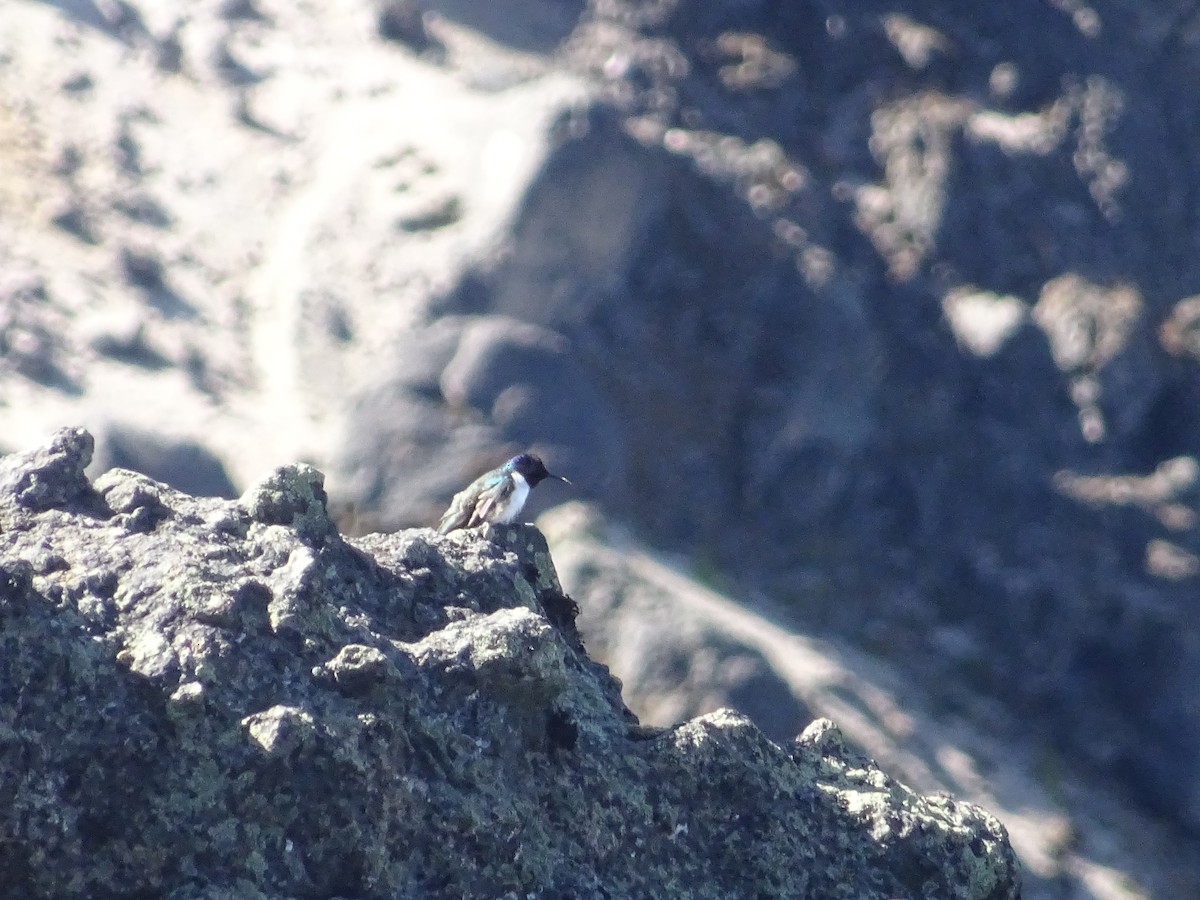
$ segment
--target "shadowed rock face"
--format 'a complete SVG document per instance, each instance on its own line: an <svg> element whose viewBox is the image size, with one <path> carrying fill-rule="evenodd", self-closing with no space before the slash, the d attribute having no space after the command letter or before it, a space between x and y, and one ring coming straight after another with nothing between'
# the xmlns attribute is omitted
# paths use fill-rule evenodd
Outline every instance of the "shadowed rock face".
<svg viewBox="0 0 1200 900"><path fill-rule="evenodd" d="M236 501L192 498L131 472L114 469L90 484L83 473L93 451L90 434L68 429L42 450L5 458L0 475L0 880L14 896L245 896L494 897L537 890L564 896L1018 897L1019 877L1003 826L985 812L945 796L919 797L846 748L835 725L820 719L786 747L771 742L745 718L724 710L669 729L643 729L621 702L618 682L586 656L541 534L527 525L437 536L425 529L344 541L326 516L321 474L303 465L281 469Z"/></svg>

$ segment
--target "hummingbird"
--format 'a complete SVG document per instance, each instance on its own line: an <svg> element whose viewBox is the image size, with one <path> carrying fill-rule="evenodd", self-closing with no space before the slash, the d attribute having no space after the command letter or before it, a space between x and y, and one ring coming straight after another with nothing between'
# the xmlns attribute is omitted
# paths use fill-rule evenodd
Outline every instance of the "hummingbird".
<svg viewBox="0 0 1200 900"><path fill-rule="evenodd" d="M438 526L438 534L445 534L461 528L472 528L487 523L506 524L512 522L522 509L532 488L548 477L572 484L567 478L549 472L540 458L531 454L520 454L476 479L466 488L456 494Z"/></svg>

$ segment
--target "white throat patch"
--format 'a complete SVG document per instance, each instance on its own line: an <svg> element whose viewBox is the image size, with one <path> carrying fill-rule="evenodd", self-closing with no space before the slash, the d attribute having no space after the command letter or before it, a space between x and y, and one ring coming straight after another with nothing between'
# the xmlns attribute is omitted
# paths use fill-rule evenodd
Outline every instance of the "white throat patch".
<svg viewBox="0 0 1200 900"><path fill-rule="evenodd" d="M497 516L496 521L506 524L512 522L522 509L529 495L530 487L525 478L517 471L510 474L514 484L514 490Z"/></svg>

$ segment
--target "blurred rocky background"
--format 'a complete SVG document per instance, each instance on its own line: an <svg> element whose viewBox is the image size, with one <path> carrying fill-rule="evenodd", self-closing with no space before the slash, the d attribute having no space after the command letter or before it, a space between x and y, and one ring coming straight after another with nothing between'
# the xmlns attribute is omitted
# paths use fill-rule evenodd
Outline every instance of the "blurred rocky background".
<svg viewBox="0 0 1200 900"><path fill-rule="evenodd" d="M919 790L948 789L999 814L1028 870L1027 897L1179 897L1200 895L1200 466L1200 195L1200 11L1194 3L1062 0L982 6L932 0L767 3L706 0L384 0L199 0L7 0L0 8L0 446L35 446L58 424L84 425L99 436L95 468L132 467L188 491L230 497L276 466L303 459L323 469L347 531L433 523L452 491L517 448L535 447L578 488L540 487L531 512L573 499L542 519L566 586L585 609L585 640L625 681L625 697L646 721L670 721L731 703L783 740L822 714Z"/></svg>

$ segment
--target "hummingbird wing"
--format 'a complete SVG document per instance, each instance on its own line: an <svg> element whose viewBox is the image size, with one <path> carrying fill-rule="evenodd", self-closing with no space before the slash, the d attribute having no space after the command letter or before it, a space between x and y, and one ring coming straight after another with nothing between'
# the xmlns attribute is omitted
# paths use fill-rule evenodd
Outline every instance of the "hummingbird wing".
<svg viewBox="0 0 1200 900"><path fill-rule="evenodd" d="M473 508L473 503L464 502L464 498L467 492L463 491L455 495L449 507L443 516L437 529L438 533L443 535L464 527L468 521L470 513Z"/></svg>
<svg viewBox="0 0 1200 900"><path fill-rule="evenodd" d="M489 479L479 492L474 504L466 528L475 527L486 522L494 521L496 517L503 509L514 488L513 480L505 476L495 479Z"/></svg>
<svg viewBox="0 0 1200 900"><path fill-rule="evenodd" d="M475 527L488 521L503 508L504 502L511 492L512 480L507 476L489 472L479 477L466 488L454 496L438 527L438 534L445 534L458 529Z"/></svg>
<svg viewBox="0 0 1200 900"><path fill-rule="evenodd" d="M444 514L438 527L438 533L442 535L461 528L467 527L475 508L478 497L490 478L486 475L478 478L466 488L454 495L450 505Z"/></svg>

